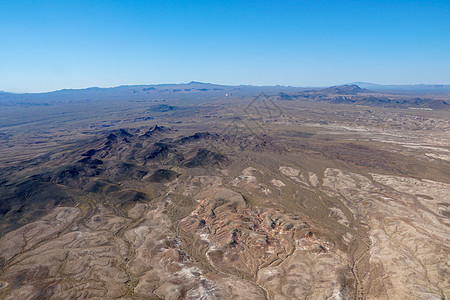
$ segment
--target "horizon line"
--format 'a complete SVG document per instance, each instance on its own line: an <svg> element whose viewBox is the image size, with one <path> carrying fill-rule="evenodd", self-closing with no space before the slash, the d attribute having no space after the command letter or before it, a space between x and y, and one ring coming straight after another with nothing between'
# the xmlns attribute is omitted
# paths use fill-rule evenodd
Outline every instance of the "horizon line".
<svg viewBox="0 0 450 300"><path fill-rule="evenodd" d="M358 85L362 84L384 87L382 86L405 87L432 86L450 86L450 84L434 83L401 84L390 83L388 84L380 84L371 82L357 81L347 83L339 84L328 85L306 86L280 85L281 84L267 85L237 84L228 84L205 82L195 81L191 81L187 83L162 83L140 84L125 84L113 86L93 86L77 88L63 88L54 90L35 92L13 92L2 90L0 90L0 93L17 94L41 94L58 92L63 91L78 91L92 89L109 89L125 87L152 86L175 85L181 85L200 84L220 86L226 86L235 87L239 86L250 87L275 87L298 88L323 88L339 86L352 85Z"/></svg>

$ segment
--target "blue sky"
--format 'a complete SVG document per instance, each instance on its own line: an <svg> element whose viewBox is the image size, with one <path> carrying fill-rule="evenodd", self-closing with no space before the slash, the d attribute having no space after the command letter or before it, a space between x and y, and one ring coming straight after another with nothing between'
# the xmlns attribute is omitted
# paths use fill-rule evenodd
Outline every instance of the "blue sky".
<svg viewBox="0 0 450 300"><path fill-rule="evenodd" d="M106 87L128 84L179 83L191 80L224 84L323 86L359 81L400 84L435 83L450 84L450 1L299 1L282 0L274 1L169 1L83 1L0 0L0 90L18 92L39 92L65 88Z"/></svg>

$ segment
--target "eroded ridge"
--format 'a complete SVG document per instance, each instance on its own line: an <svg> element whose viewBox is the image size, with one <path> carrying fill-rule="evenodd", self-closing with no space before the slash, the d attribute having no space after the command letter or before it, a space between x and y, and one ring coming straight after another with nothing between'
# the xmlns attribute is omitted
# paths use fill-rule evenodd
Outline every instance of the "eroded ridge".
<svg viewBox="0 0 450 300"><path fill-rule="evenodd" d="M5 262L0 280L2 297L6 299L29 298L140 298L153 297L169 299L271 299L342 298L351 293L345 282L351 278L350 270L335 250L332 242L316 236L314 228L297 216L278 209L252 206L237 192L222 186L219 176L199 176L191 179L185 193L200 199L196 208L178 223L171 219L168 212L175 204L168 195L155 204L150 203L137 203L124 215L120 216L111 208L98 204L91 215L83 215L81 209L60 207L40 220L9 233L0 240L2 256ZM198 181L205 183L199 188Z"/></svg>
<svg viewBox="0 0 450 300"><path fill-rule="evenodd" d="M370 265L361 267L359 271L368 299L448 299L450 295L450 268L448 264L450 239L448 225L447 210L450 203L450 185L440 182L387 175L371 174L371 178L337 169L326 169L324 176L323 187L329 194L338 197L358 216L358 220L368 226L371 241L370 250L365 254L370 256ZM382 276L393 272L396 276Z"/></svg>

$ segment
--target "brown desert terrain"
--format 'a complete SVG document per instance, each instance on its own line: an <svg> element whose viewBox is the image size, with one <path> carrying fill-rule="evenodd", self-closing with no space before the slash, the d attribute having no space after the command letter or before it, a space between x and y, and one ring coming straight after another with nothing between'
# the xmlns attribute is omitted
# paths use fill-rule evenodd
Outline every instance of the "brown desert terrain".
<svg viewBox="0 0 450 300"><path fill-rule="evenodd" d="M8 102L0 112L0 299L7 299L412 299L450 299L450 123L449 94L380 93L349 86L315 90L265 90L268 96L250 91L209 90L199 96L182 87L183 92L155 91L132 99L125 96L80 102L61 103L49 101L48 105Z"/></svg>

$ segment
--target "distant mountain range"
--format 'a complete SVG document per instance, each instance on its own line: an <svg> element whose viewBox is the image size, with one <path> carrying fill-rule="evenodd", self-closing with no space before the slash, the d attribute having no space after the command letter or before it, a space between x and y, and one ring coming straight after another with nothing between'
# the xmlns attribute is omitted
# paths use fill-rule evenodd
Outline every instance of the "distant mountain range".
<svg viewBox="0 0 450 300"><path fill-rule="evenodd" d="M51 92L39 93L16 93L0 92L0 105L14 105L18 104L31 105L46 105L58 103L74 103L104 101L129 100L133 101L148 100L183 100L184 104L193 101L207 101L230 96L235 96L239 97L256 95L262 92L269 94L276 94L282 92L299 92L305 88L278 86L253 86L247 85L231 86L197 82L193 81L185 84L132 85L121 86L109 88L102 88L94 87L83 89L65 89Z"/></svg>
<svg viewBox="0 0 450 300"><path fill-rule="evenodd" d="M450 109L450 105L449 96L443 94L439 96L410 91L402 93L397 93L389 92L386 90L380 91L371 90L363 88L355 84L346 84L348 85L335 86L327 88L307 90L295 93L280 93L278 100L293 101L306 101L325 102L339 104L374 106L396 108L436 109Z"/></svg>
<svg viewBox="0 0 450 300"><path fill-rule="evenodd" d="M281 86L255 86L247 85L231 86L197 82L193 81L189 83L181 84L137 85L108 88L65 89L46 93L16 93L0 92L0 106L41 106L59 104L107 102L113 103L123 101L151 101L176 103L185 105L235 97L253 97L263 92L268 95L276 96L280 100L317 101L323 102L390 107L410 107L440 109L448 109L450 106L447 95L441 99L430 98L430 94L442 94L450 92L450 85L381 85L361 82L337 86L321 88L312 88Z"/></svg>
<svg viewBox="0 0 450 300"><path fill-rule="evenodd" d="M382 91L413 91L411 92L417 91L417 92L421 91L426 92L426 91L433 92L450 92L450 85L434 84L427 84L405 85L384 85L372 83L362 82L354 82L350 84L357 85L362 88L373 90Z"/></svg>

